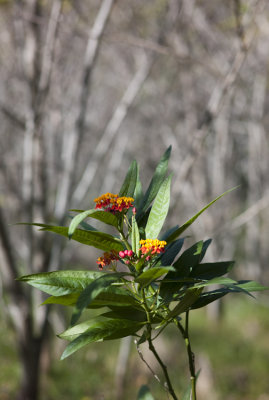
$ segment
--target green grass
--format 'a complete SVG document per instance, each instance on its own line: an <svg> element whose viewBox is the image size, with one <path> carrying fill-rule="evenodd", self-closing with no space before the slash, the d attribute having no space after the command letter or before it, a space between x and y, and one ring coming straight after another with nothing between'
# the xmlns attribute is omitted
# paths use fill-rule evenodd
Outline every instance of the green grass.
<svg viewBox="0 0 269 400"><path fill-rule="evenodd" d="M211 375L211 388L206 396L206 400L269 400L269 382L268 378L269 366L269 317L268 308L257 301L243 296L231 296L225 300L223 317L221 321L212 323L208 321L205 310L197 310L191 314L191 339L198 365L202 357L207 359ZM119 345L119 341L114 341L92 344L63 361L59 361L60 353L57 347L60 343L60 339L55 339L54 347L56 350L49 373L42 381L41 400L116 400L114 396L114 376ZM0 380L0 400L13 400L17 389L20 375L20 366L17 359L15 348L15 337L4 319L0 317L0 355L1 359ZM168 366L172 380L178 393L182 392L187 383L188 369L183 340L177 336L177 331L170 326L157 345ZM136 394L140 385L148 384L157 400L162 400L167 398L164 390L152 376L138 356L133 345L126 374L126 379L124 399L136 400ZM154 370L161 378L161 373L157 365L153 364ZM148 352L141 346L145 358L150 359ZM199 379L204 380L202 371ZM198 400L203 400L203 396Z"/></svg>

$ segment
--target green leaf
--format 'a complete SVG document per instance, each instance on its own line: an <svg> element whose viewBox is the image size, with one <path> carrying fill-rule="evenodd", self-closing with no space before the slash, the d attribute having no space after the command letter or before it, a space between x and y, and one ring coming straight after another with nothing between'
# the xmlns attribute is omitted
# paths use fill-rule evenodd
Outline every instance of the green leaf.
<svg viewBox="0 0 269 400"><path fill-rule="evenodd" d="M168 212L170 200L170 194L171 176L170 176L164 180L160 187L152 207L150 212L145 230L146 234L146 238L150 238L153 239L157 238L161 230Z"/></svg>
<svg viewBox="0 0 269 400"><path fill-rule="evenodd" d="M77 229L72 236L72 239L83 244L89 245L102 250L107 251L113 250L120 251L124 249L124 247L121 241L113 236L106 233L101 232L97 231L88 231ZM28 224L41 227L41 230L50 231L66 237L68 237L68 228L66 227L49 225L36 223Z"/></svg>
<svg viewBox="0 0 269 400"><path fill-rule="evenodd" d="M173 241L179 237L186 229L190 227L195 220L206 210L218 200L223 197L223 196L236 189L238 187L234 187L216 198L207 205L191 218L181 226L169 236L166 240L169 243Z"/></svg>
<svg viewBox="0 0 269 400"><path fill-rule="evenodd" d="M171 145L165 152L157 166L149 186L142 201L142 203L138 210L137 215L137 219L141 220L140 219L148 208L156 196L161 185L165 177L167 171L169 158L170 158L171 150Z"/></svg>
<svg viewBox="0 0 269 400"><path fill-rule="evenodd" d="M184 284L178 281L182 278L188 278L195 266L199 264L202 260L208 247L211 242L211 239L209 239L204 242L200 241L196 243L189 248L184 251L178 259L173 265L177 272L169 272L165 279L170 280L174 280L175 283L162 282L160 292L161 296L165 299L168 300L172 298L174 293L178 292L179 290Z"/></svg>
<svg viewBox="0 0 269 400"><path fill-rule="evenodd" d="M154 400L154 399L148 387L149 386L143 385L142 385L139 390L137 398L137 400Z"/></svg>
<svg viewBox="0 0 269 400"><path fill-rule="evenodd" d="M137 177L138 171L137 162L134 160L131 164L128 170L124 181L119 193L119 197L125 197L123 196L129 197L133 197L135 190L137 182Z"/></svg>
<svg viewBox="0 0 269 400"><path fill-rule="evenodd" d="M60 338L67 340L72 340L70 344L66 348L62 355L61 360L69 356L81 348L88 344L92 342L107 340L110 340L135 334L143 325L145 323L127 320L119 319L107 319L103 321L98 319L94 319L89 321L84 322L71 328L59 335Z"/></svg>
<svg viewBox="0 0 269 400"><path fill-rule="evenodd" d="M192 304L191 309L196 309L201 308L221 298L232 291L233 290L231 290L227 288L221 288L223 289L219 289L201 294L197 301L196 301Z"/></svg>
<svg viewBox="0 0 269 400"><path fill-rule="evenodd" d="M194 288L196 289L192 289L186 290L185 294L179 302L174 308L168 315L166 318L168 320L177 316L188 310L189 310L192 305L199 297L202 292L203 288Z"/></svg>
<svg viewBox="0 0 269 400"><path fill-rule="evenodd" d="M54 296L61 296L79 292L84 290L90 283L104 275L104 272L90 271L73 271L56 271L44 273L28 275L18 278L19 281L25 282L35 287L44 292Z"/></svg>
<svg viewBox="0 0 269 400"><path fill-rule="evenodd" d="M226 286L233 285L234 285L238 282L230 278L226 277L217 277L205 282L200 283L195 285L196 288L201 288L212 285L228 285Z"/></svg>
<svg viewBox="0 0 269 400"><path fill-rule="evenodd" d="M92 282L86 287L80 295L77 302L74 312L71 319L71 325L74 325L78 320L83 310L90 305L93 300L107 287L114 283L119 282L126 273L114 273L110 274L105 274Z"/></svg>
<svg viewBox="0 0 269 400"><path fill-rule="evenodd" d="M113 226L117 228L118 224L118 221L116 216L109 212L99 210L91 209L92 210L87 210L75 216L72 220L69 227L68 232L68 236L70 239L78 226L83 220L89 217L94 218L100 221Z"/></svg>
<svg viewBox="0 0 269 400"><path fill-rule="evenodd" d="M134 195L135 201L135 205L138 210L140 208L141 202L143 198L143 193L142 186L139 175L139 165L138 167L137 174L137 178L135 190Z"/></svg>
<svg viewBox="0 0 269 400"><path fill-rule="evenodd" d="M224 275L229 272L230 272L234 265L234 261L225 261L227 262L206 263L199 264L194 267L190 274L190 277L193 277L201 279L210 279Z"/></svg>
<svg viewBox="0 0 269 400"><path fill-rule="evenodd" d="M139 283L142 287L142 288L148 285L154 281L155 281L160 277L165 274L166 274L170 271L174 271L174 268L170 266L165 266L167 267L162 266L164 267L154 267L145 271L135 279L135 282Z"/></svg>
<svg viewBox="0 0 269 400"><path fill-rule="evenodd" d="M241 280L242 281L238 281L238 282L235 286L245 290L249 292L261 291L268 290L269 288L269 287L266 287L255 281Z"/></svg>
<svg viewBox="0 0 269 400"><path fill-rule="evenodd" d="M182 247L184 242L184 238L181 238L171 243L166 247L165 251L161 256L160 258L162 265L172 265L173 262L175 258L180 251Z"/></svg>
<svg viewBox="0 0 269 400"><path fill-rule="evenodd" d="M115 286L109 286L100 293L97 296L86 308L115 307L125 307L132 306L135 308L140 308L138 303L135 298L130 295L130 292L125 289ZM52 296L45 300L43 304L58 304L66 306L75 306L82 290L80 292L74 293L62 296Z"/></svg>
<svg viewBox="0 0 269 400"><path fill-rule="evenodd" d="M136 308L130 307L113 307L113 310L102 314L99 316L114 319L124 319L134 321L142 322L146 322L147 320L147 316L144 310L137 310Z"/></svg>
<svg viewBox="0 0 269 400"><path fill-rule="evenodd" d="M139 242L140 240L140 236L138 226L136 220L134 216L132 216L132 236L131 234L132 242L132 249L137 256L139 255L139 250L140 246Z"/></svg>

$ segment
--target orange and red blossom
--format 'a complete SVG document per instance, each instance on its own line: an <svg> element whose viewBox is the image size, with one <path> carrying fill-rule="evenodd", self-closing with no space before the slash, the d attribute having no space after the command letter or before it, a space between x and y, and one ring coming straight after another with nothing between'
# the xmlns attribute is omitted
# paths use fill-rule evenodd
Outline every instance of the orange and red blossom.
<svg viewBox="0 0 269 400"><path fill-rule="evenodd" d="M102 209L109 212L113 213L125 211L129 209L129 208L134 206L133 205L134 199L130 197L119 197L119 195L111 193L106 193L95 199L93 200L96 204L95 208L98 209Z"/></svg>
<svg viewBox="0 0 269 400"><path fill-rule="evenodd" d="M103 256L98 258L96 262L101 270L104 268L102 267L109 265L112 261L116 261L119 259L118 254L115 250L113 250L109 252L105 252Z"/></svg>
<svg viewBox="0 0 269 400"><path fill-rule="evenodd" d="M165 247L167 243L168 242L162 241L157 240L159 239L147 239L145 240L140 240L141 247L140 250L142 254L145 254L149 253L148 257L146 259L148 262L152 255L163 253L165 251Z"/></svg>

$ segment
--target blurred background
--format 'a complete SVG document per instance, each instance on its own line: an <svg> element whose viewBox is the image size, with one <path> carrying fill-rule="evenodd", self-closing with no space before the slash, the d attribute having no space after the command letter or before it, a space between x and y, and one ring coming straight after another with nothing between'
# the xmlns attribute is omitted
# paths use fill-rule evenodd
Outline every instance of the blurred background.
<svg viewBox="0 0 269 400"><path fill-rule="evenodd" d="M190 243L210 237L214 238L207 260L236 260L233 278L254 279L268 286L269 230L269 146L268 80L269 64L269 4L267 0L146 0L0 0L0 293L0 400L106 400L135 399L140 384L148 383L157 400L166 398L166 394L137 355L133 343L127 340L94 344L64 361L58 361L65 344L54 336L68 325L68 315L64 309L40 307L43 295L14 280L20 275L61 269L96 269L98 251L60 239L52 234L39 232L31 227L13 226L17 221L69 224L68 210L72 208L92 209L94 197L106 192L118 192L131 160L138 160L142 182L146 186L162 154L169 145L173 147L169 170L173 173L171 206L167 225L182 224L216 196L235 186L241 185L209 209L188 231ZM191 321L193 346L200 374L198 386L201 400L269 400L269 312L269 296L265 293L252 300L244 295L233 295L204 311L194 311ZM159 341L160 352L169 368L178 393L184 392L188 372L183 345L171 329ZM159 374L158 369L145 348L142 353Z"/></svg>

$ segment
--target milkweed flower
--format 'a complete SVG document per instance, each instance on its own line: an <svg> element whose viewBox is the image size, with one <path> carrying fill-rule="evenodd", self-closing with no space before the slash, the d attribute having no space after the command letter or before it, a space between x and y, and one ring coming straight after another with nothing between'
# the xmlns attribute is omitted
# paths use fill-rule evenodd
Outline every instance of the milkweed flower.
<svg viewBox="0 0 269 400"><path fill-rule="evenodd" d="M145 254L150 253L146 259L149 260L152 255L163 253L165 251L165 247L167 243L166 241L160 241L157 239L147 239L145 240L141 240L138 242L142 245L141 246L140 250L142 254Z"/></svg>
<svg viewBox="0 0 269 400"><path fill-rule="evenodd" d="M133 206L134 199L130 197L120 197L116 194L110 193L106 193L95 199L93 200L96 204L95 209L102 209L109 212L113 213L127 211L130 207L134 207Z"/></svg>
<svg viewBox="0 0 269 400"><path fill-rule="evenodd" d="M101 270L103 269L103 267L108 265L112 263L110 262L116 261L119 259L118 254L115 250L110 251L112 252L105 252L103 256L99 257L96 262Z"/></svg>

